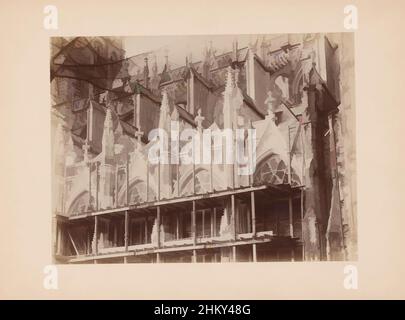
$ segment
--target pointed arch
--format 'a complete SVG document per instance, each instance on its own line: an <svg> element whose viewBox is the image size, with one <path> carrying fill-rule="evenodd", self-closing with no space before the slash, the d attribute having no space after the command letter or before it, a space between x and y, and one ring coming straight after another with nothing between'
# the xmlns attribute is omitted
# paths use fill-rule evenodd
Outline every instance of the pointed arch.
<svg viewBox="0 0 405 320"><path fill-rule="evenodd" d="M196 188L195 186L196 193L205 193L210 192L211 188L211 175L208 169L203 167L199 167L195 169ZM180 179L180 194L183 195L187 194L193 191L193 170L191 169L181 176L185 177ZM212 175L214 188L216 188L223 185L222 180L221 182L218 175Z"/></svg>
<svg viewBox="0 0 405 320"><path fill-rule="evenodd" d="M289 174L288 163L281 156L275 153L269 153L263 156L261 160L258 163L254 176L254 185L271 184L277 185L282 184L287 184L289 180L288 179L288 172ZM295 171L291 166L291 186L299 186L301 183L299 176L298 176Z"/></svg>
<svg viewBox="0 0 405 320"><path fill-rule="evenodd" d="M148 192L146 192L146 183L143 179L137 178L133 178L129 183L128 192L128 196L129 204L139 203L146 202L152 200L156 198L156 193L153 187L149 184L148 188ZM118 206L126 205L126 185L123 185L119 191L118 196Z"/></svg>
<svg viewBox="0 0 405 320"><path fill-rule="evenodd" d="M87 211L89 203L89 193L87 190L79 193L73 200L69 206L67 212L69 216L76 215L78 215ZM90 199L93 200L93 197Z"/></svg>

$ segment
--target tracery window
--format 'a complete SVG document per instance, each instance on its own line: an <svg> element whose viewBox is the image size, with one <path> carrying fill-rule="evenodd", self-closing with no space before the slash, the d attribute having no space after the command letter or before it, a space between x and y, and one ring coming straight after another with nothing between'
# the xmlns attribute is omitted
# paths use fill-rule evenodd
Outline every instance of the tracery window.
<svg viewBox="0 0 405 320"><path fill-rule="evenodd" d="M272 184L276 185L288 183L288 168L285 162L281 159L279 155L274 154L264 161L260 167L256 171L254 178L254 183L258 185L263 184ZM300 179L293 169L291 167L291 185L296 186L300 185Z"/></svg>
<svg viewBox="0 0 405 320"><path fill-rule="evenodd" d="M77 215L85 212L88 211L89 205L89 194L86 190L86 192L84 192L76 198L70 207L69 210L70 215ZM93 201L93 196L92 199Z"/></svg>

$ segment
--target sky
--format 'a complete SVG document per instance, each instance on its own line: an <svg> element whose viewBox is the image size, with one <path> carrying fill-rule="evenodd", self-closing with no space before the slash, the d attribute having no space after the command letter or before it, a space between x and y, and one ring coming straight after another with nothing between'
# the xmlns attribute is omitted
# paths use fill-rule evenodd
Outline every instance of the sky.
<svg viewBox="0 0 405 320"><path fill-rule="evenodd" d="M217 50L216 53L218 55L222 53L232 51L232 43L236 38L238 41L238 48L242 48L248 46L249 42L256 42L257 35L190 35L185 36L172 36L124 37L124 47L127 57L150 51L157 51L156 55L159 72L164 67L166 51L172 69L185 65L186 56L191 52L192 58L192 62L199 62L203 57L204 48L209 47L211 42L213 48Z"/></svg>

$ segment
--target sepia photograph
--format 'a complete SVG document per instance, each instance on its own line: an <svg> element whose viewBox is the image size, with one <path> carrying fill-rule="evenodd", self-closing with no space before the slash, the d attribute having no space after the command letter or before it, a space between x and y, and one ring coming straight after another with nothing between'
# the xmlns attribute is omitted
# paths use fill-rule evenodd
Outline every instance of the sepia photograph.
<svg viewBox="0 0 405 320"><path fill-rule="evenodd" d="M352 33L281 34L142 37L51 37L50 69L51 91L53 255L56 263L118 263L328 261L357 261L356 170L354 83L354 39Z"/></svg>
<svg viewBox="0 0 405 320"><path fill-rule="evenodd" d="M36 310L30 302L17 307L13 300L80 300L81 309L58 302L58 310L75 310L84 317L120 317L121 311L129 311L140 319L236 317L246 319L266 319L278 312L301 317L305 309L343 318L354 314L352 300L372 300L358 305L379 317L387 317L386 310L394 310L394 304L373 303L377 300L405 300L405 266L404 127L403 86L405 42L400 39L405 19L405 4L398 0L249 0L200 0L122 0L110 1L88 0L0 0L0 34L4 40L0 55L0 106L0 305L5 299L12 310ZM323 300L315 308L297 300ZM42 315L47 309L39 302L38 310ZM108 300L133 300L118 301L111 308Z"/></svg>

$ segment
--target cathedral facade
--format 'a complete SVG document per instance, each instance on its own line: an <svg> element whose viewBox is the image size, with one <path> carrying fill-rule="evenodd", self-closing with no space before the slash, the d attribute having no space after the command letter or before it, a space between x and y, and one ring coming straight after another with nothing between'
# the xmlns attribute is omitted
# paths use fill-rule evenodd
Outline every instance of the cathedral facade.
<svg viewBox="0 0 405 320"><path fill-rule="evenodd" d="M184 65L174 66L166 52L158 65L157 53L152 50L135 56L126 57L122 37L52 38L51 43L51 69L53 255L57 263L253 262L268 261L337 261L357 259L356 178L355 153L354 67L353 38L351 34L290 34L273 36L258 35L246 46L241 46L236 37L231 44L232 49L221 54L212 45L207 45L200 61L193 61L192 55L184 52ZM180 137L187 130L201 135L205 132L233 132L227 145L242 145L242 155L246 161L212 162L213 154L227 155L224 146L209 143L209 161L195 161L195 140ZM170 142L151 134L157 129L169 134ZM180 160L191 151L194 160L186 163ZM173 123L178 127L173 144ZM157 144L163 148L154 153Z"/></svg>

